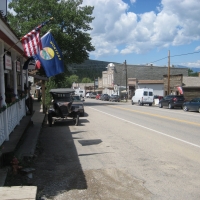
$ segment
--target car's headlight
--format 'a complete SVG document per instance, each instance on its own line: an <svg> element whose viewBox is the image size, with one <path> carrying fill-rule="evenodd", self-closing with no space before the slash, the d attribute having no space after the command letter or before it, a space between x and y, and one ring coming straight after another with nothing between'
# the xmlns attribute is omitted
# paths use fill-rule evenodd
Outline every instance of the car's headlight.
<svg viewBox="0 0 200 200"><path fill-rule="evenodd" d="M51 109L51 111L55 111L54 107L52 106L50 106L49 108L49 112Z"/></svg>

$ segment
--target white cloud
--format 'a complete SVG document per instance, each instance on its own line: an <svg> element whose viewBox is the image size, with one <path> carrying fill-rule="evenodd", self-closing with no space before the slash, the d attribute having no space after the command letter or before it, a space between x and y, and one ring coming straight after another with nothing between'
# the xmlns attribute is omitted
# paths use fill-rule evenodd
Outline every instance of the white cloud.
<svg viewBox="0 0 200 200"><path fill-rule="evenodd" d="M143 53L155 48L163 48L171 45L175 46L179 45L188 44L194 41L200 40L200 30L199 21L200 5L199 0L162 0L157 14L153 11L139 14L139 15L129 11L129 5L120 0L97 0L93 1L89 0L84 0L84 5L90 5L94 6L94 10L93 14L95 18L92 24L93 30L91 31L92 41L96 49L93 53L97 57L106 54L115 54L120 52L121 54L138 53ZM135 3L135 0L130 0L131 3Z"/></svg>
<svg viewBox="0 0 200 200"><path fill-rule="evenodd" d="M196 68L194 67L199 68L200 66L200 60L195 61L197 62L192 62L182 63L181 65L189 67L191 67Z"/></svg>
<svg viewBox="0 0 200 200"><path fill-rule="evenodd" d="M130 0L130 1L132 4L136 2L136 0Z"/></svg>
<svg viewBox="0 0 200 200"><path fill-rule="evenodd" d="M200 50L200 46L197 46L195 49L195 51L199 51Z"/></svg>

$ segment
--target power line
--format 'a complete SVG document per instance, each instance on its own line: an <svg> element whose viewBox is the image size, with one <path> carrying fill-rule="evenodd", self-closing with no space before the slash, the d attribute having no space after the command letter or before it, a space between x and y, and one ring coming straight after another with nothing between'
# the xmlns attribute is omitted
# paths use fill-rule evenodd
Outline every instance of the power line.
<svg viewBox="0 0 200 200"><path fill-rule="evenodd" d="M175 57L185 55L193 54L200 53L200 51L195 52L182 54L171 56L169 57Z"/></svg>
<svg viewBox="0 0 200 200"><path fill-rule="evenodd" d="M200 51L198 51L196 52L187 53L183 54L179 54L171 56L169 57L175 57L187 55L193 54L200 53ZM164 59L168 58L168 56L163 58L162 58L158 60L151 62L149 63L154 63Z"/></svg>

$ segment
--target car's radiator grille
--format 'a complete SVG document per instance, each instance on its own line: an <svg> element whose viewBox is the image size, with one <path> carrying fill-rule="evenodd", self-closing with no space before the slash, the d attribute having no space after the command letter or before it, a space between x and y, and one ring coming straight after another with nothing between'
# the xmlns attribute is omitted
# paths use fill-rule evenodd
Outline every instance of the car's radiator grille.
<svg viewBox="0 0 200 200"><path fill-rule="evenodd" d="M62 113L63 114L67 114L68 112L68 107L63 105L59 107L61 108L60 109Z"/></svg>

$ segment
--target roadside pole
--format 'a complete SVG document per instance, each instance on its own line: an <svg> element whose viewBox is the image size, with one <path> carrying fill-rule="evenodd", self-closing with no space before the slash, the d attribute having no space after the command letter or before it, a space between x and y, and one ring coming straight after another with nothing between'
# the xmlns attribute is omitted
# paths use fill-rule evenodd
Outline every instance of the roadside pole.
<svg viewBox="0 0 200 200"><path fill-rule="evenodd" d="M125 66L126 80L126 103L127 101L128 96L127 85L127 64L125 59Z"/></svg>

